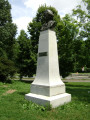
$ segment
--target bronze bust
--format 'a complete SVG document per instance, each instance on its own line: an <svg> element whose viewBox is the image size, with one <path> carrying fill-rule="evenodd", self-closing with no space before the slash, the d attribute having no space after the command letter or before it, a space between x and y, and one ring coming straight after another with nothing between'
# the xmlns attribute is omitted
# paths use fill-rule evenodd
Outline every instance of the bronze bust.
<svg viewBox="0 0 90 120"><path fill-rule="evenodd" d="M53 19L54 15L52 11L48 9L44 12L44 14L46 18L46 22L42 25L41 30L42 31L49 29L51 29L55 27L55 21Z"/></svg>

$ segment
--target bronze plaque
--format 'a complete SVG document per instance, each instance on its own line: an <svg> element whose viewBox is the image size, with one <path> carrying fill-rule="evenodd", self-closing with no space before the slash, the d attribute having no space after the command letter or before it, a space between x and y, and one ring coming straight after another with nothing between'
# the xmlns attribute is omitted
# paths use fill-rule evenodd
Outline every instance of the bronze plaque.
<svg viewBox="0 0 90 120"><path fill-rule="evenodd" d="M41 52L43 53L39 53L39 57L47 56L47 52Z"/></svg>

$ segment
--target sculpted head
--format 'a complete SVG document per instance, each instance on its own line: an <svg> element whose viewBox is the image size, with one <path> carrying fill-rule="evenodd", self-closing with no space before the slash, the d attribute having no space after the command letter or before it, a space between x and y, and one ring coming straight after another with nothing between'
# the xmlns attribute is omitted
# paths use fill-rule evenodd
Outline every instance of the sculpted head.
<svg viewBox="0 0 90 120"><path fill-rule="evenodd" d="M44 12L45 20L46 20L44 24L42 26L41 31L48 30L46 29L51 29L55 27L55 21L53 19L54 15L52 11L48 9Z"/></svg>
<svg viewBox="0 0 90 120"><path fill-rule="evenodd" d="M53 20L54 15L52 11L48 9L44 12L46 18L46 22L50 22L48 21Z"/></svg>

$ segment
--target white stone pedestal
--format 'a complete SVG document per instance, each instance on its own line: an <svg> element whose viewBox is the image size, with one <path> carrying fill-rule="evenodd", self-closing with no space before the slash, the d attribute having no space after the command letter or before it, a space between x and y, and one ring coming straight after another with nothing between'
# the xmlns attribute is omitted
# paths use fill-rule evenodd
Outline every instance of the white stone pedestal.
<svg viewBox="0 0 90 120"><path fill-rule="evenodd" d="M25 97L26 99L41 105L45 105L44 106L48 104L52 105L52 107L56 107L63 104L71 101L71 95L67 93L65 93L65 86L63 82L61 81L59 73L58 57L57 46L56 35L54 31L50 30L47 30L40 33L39 42L38 54L37 69L36 77L34 81L31 85L31 89L30 91L31 93L25 95Z"/></svg>

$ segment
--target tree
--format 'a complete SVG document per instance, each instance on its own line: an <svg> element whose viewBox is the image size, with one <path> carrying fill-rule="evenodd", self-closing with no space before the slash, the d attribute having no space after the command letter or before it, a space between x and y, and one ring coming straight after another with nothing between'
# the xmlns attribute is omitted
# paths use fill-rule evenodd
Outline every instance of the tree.
<svg viewBox="0 0 90 120"><path fill-rule="evenodd" d="M84 67L86 65L85 60L86 59L85 56L85 42L82 40L76 39L74 42L73 46L74 45L73 53L74 55L74 68L73 72L81 72L82 71L82 67Z"/></svg>
<svg viewBox="0 0 90 120"><path fill-rule="evenodd" d="M81 50L78 51L81 51L80 54L77 55L82 57L79 57L82 59L76 59L79 61L77 61L80 65L78 66L82 67L80 66L84 67L85 65L89 70L90 66L90 0L82 0L84 7L85 7L87 8L83 10L83 9L82 5L77 6L76 9L73 9L73 15L77 17L79 28L79 34L77 39L80 41L82 41L81 44L82 48L81 46Z"/></svg>
<svg viewBox="0 0 90 120"><path fill-rule="evenodd" d="M24 30L22 30L21 29L20 34L17 39L19 49L18 47L19 52L18 50L17 61L17 66L20 74L20 78L21 80L23 76L32 76L33 74L33 65L32 60L35 62L33 59L31 49L31 41L28 37Z"/></svg>
<svg viewBox="0 0 90 120"><path fill-rule="evenodd" d="M13 59L13 46L15 43L16 28L16 25L12 23L12 19L10 9L11 11L11 6L8 1L9 0L0 0L0 48L2 48L6 53L9 59Z"/></svg>
<svg viewBox="0 0 90 120"><path fill-rule="evenodd" d="M4 81L8 79L8 77L12 76L15 71L16 71L15 68L14 64L12 60L13 60L13 57L14 53L13 53L15 41L16 29L16 25L12 23L12 19L10 9L11 11L11 6L8 1L9 0L0 0L0 78L1 78L0 80Z"/></svg>
<svg viewBox="0 0 90 120"><path fill-rule="evenodd" d="M48 9L52 10L52 11L54 15L54 16L53 20L56 21L56 25L60 20L60 16L58 14L57 10L53 7L49 6L51 7L49 7L45 5L41 6L40 6L37 11L36 16L37 17L33 18L32 22L29 23L28 27L28 31L30 35L31 43L32 59L33 57L32 61L33 67L33 74L35 74L36 70L36 63L37 59L38 45L39 38L40 32L40 30L42 26L46 21L45 20L44 11Z"/></svg>
<svg viewBox="0 0 90 120"><path fill-rule="evenodd" d="M73 52L74 42L77 36L78 32L78 28L77 21L70 16L71 15L66 14L64 18L58 23L57 28L57 32L58 46L59 62L60 66L60 70L62 77L65 77L69 75L71 71L72 73L74 66L74 56Z"/></svg>

